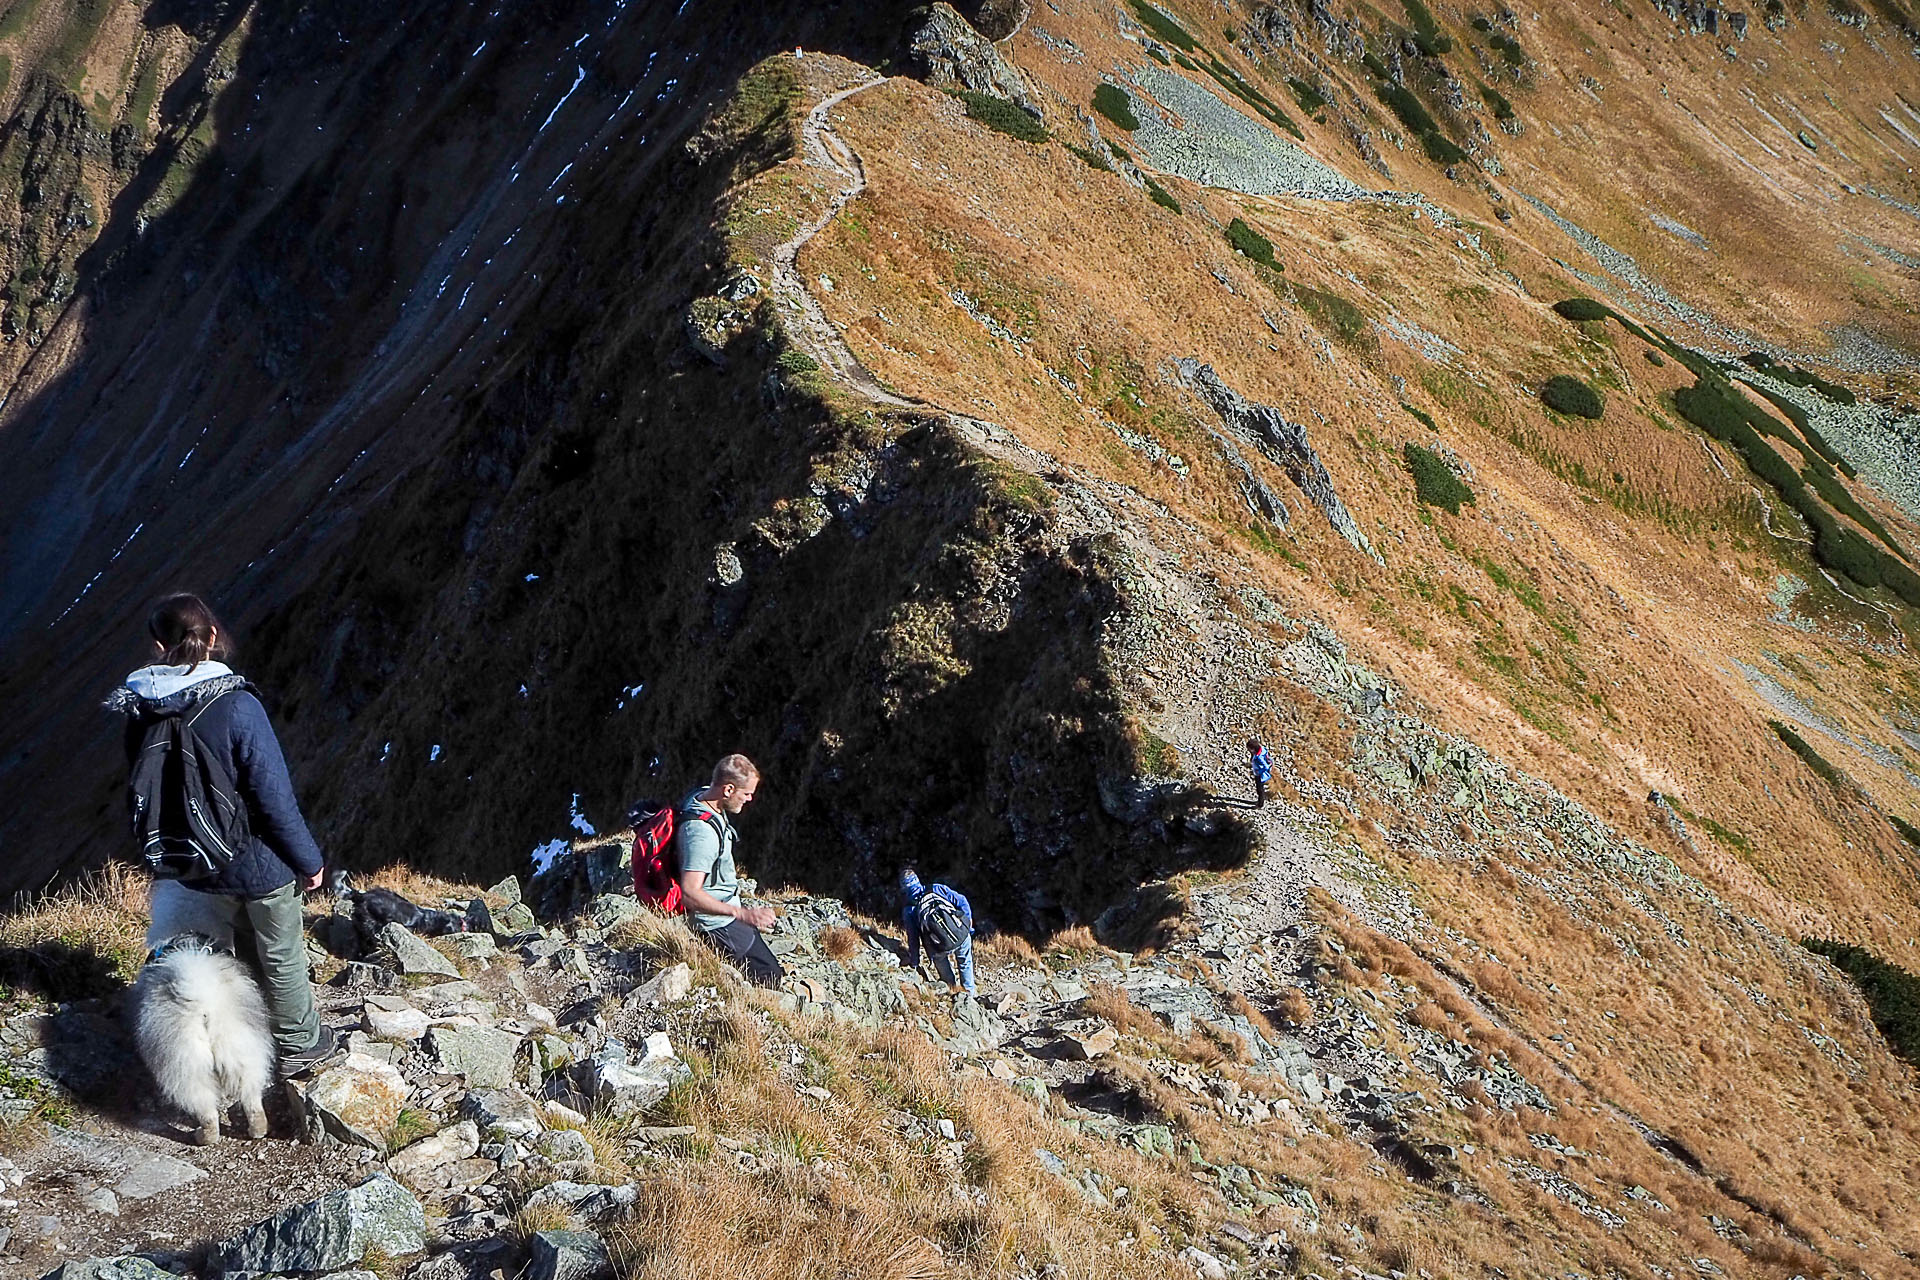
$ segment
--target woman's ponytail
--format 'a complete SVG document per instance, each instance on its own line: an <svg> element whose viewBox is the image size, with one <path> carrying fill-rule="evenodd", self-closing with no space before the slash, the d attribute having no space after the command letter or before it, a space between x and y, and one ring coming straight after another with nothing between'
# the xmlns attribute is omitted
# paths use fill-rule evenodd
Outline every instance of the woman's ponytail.
<svg viewBox="0 0 1920 1280"><path fill-rule="evenodd" d="M226 658L231 651L226 632L205 602L192 593L178 593L160 600L149 615L148 630L151 637L161 649L163 663L172 666L186 666L190 672L205 660Z"/></svg>

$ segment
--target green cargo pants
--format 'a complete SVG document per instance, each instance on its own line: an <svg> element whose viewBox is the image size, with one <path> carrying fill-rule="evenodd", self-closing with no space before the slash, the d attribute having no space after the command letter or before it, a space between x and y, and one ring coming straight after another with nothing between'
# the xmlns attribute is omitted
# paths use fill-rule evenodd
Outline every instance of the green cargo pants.
<svg viewBox="0 0 1920 1280"><path fill-rule="evenodd" d="M303 896L299 883L290 883L258 900L209 895L210 900L221 905L233 925L237 953L246 958L250 939L268 1005L272 1034L281 1055L308 1051L318 1042L320 1026L310 981L303 915Z"/></svg>

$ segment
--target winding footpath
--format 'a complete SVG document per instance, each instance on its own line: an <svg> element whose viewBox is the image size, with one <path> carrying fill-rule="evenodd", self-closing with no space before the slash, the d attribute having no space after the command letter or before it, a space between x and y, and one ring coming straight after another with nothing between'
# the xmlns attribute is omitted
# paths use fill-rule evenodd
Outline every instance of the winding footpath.
<svg viewBox="0 0 1920 1280"><path fill-rule="evenodd" d="M773 250L773 296L794 343L837 379L877 404L892 408L919 409L935 407L891 392L859 361L808 288L797 267L797 253L829 224L844 208L867 188L865 170L857 152L834 132L827 118L832 109L855 95L889 83L885 76L864 81L825 97L811 109L802 124L802 152L807 164L838 177L844 184L816 218L801 225L793 236Z"/></svg>

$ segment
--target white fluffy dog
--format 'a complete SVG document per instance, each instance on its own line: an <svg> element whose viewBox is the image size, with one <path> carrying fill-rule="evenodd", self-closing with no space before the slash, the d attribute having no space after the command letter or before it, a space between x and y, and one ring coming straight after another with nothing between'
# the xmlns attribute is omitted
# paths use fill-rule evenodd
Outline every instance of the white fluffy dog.
<svg viewBox="0 0 1920 1280"><path fill-rule="evenodd" d="M166 1099L187 1113L195 1127L193 1141L203 1145L219 1140L221 1114L238 1105L248 1138L260 1138L268 1132L262 1099L274 1076L275 1054L264 997L247 966L233 955L233 925L218 901L171 881L156 881L153 888L147 945L151 957L136 979L131 991L136 1047Z"/></svg>

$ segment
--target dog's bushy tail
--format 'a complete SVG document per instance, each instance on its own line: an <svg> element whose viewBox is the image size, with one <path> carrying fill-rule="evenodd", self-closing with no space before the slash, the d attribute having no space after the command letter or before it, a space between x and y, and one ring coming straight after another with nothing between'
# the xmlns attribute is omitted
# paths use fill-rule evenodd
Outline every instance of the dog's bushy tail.
<svg viewBox="0 0 1920 1280"><path fill-rule="evenodd" d="M176 951L144 967L134 985L135 1039L139 1051L165 1098L195 1117L207 1117L238 1100L261 1097L271 1083L275 1054L264 997L244 965L234 957L203 950Z"/></svg>

